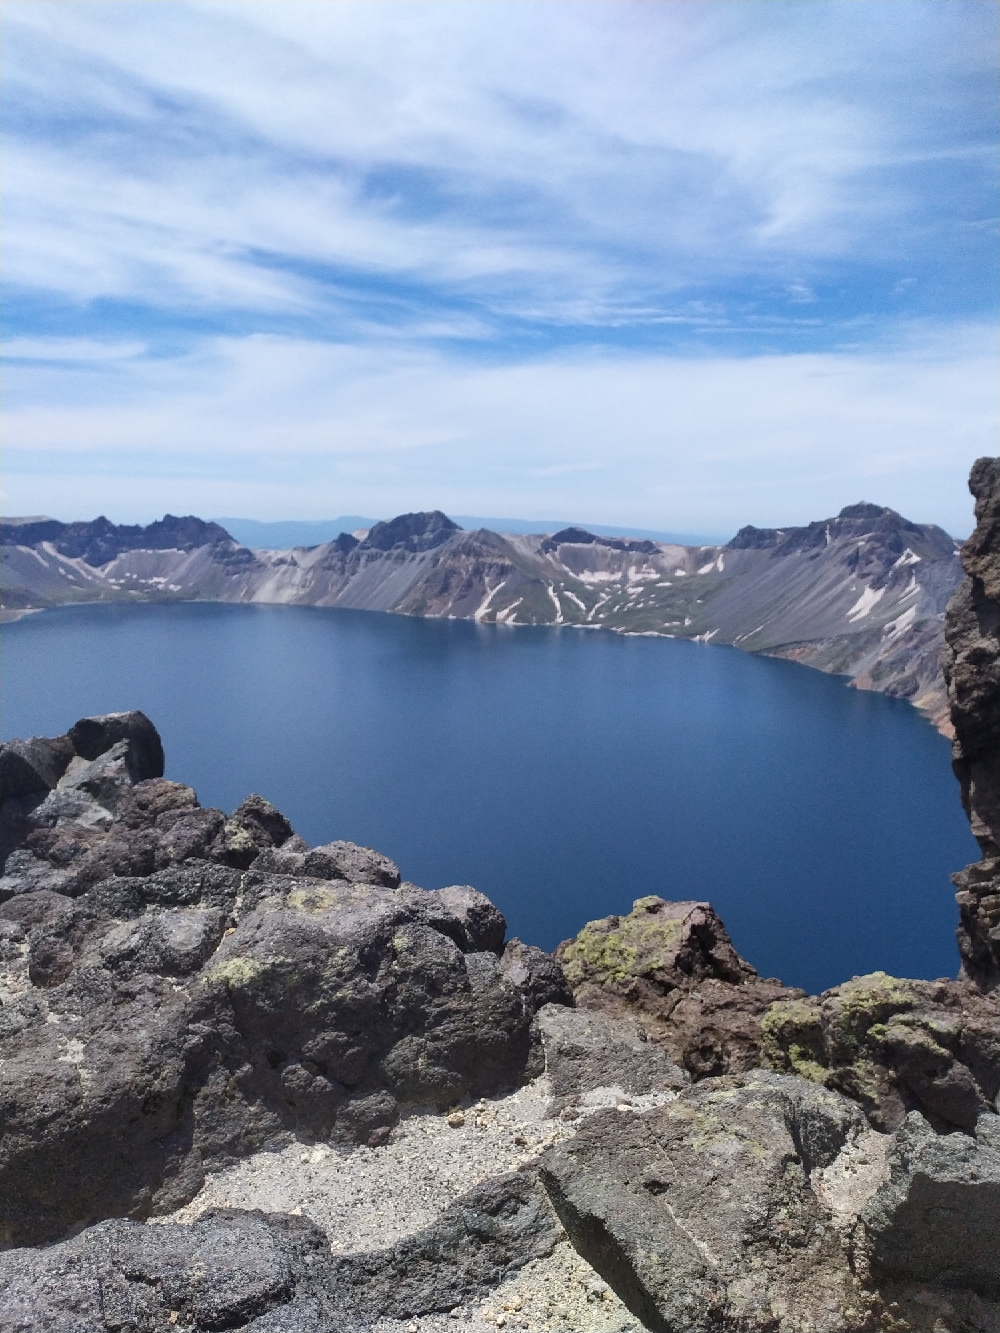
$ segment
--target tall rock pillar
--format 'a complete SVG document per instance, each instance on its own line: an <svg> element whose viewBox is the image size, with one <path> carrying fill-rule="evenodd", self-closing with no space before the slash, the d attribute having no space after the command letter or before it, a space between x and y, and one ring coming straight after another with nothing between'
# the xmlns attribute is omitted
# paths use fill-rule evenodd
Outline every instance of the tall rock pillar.
<svg viewBox="0 0 1000 1333"><path fill-rule="evenodd" d="M949 602L946 615L943 665L954 729L953 766L961 787L961 798L983 859L953 876L961 915L957 934L963 974L987 990L1000 986L1000 459L987 457L975 461L968 484L975 499L976 529L960 553L967 577Z"/></svg>

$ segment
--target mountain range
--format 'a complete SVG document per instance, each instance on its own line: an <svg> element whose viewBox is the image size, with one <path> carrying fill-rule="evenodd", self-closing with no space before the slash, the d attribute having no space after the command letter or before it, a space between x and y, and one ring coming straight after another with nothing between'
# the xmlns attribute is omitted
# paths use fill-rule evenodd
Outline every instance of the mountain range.
<svg viewBox="0 0 1000 1333"><path fill-rule="evenodd" d="M406 514L321 544L277 550L242 546L220 523L169 515L145 527L113 524L105 518L71 524L38 517L0 521L2 617L9 620L34 610L77 602L201 600L333 606L508 625L552 625L689 639L777 656L850 677L853 685L909 700L946 733L949 726L940 660L945 605L962 578L957 542L938 526L912 523L891 509L862 503L846 507L835 517L781 530L745 526L725 545L693 545L603 534L572 526L550 534L465 530L440 511Z"/></svg>
<svg viewBox="0 0 1000 1333"><path fill-rule="evenodd" d="M354 533L361 529L369 529L382 520L358 515L342 515L331 519L267 521L234 517L216 517L211 521L218 522L238 542L254 549L282 549L319 544L334 540L343 532ZM690 545L718 541L719 534L708 535L639 528L626 528L561 520L532 520L462 515L451 516L458 525L467 529L486 528L506 534L551 533L570 526L581 526L596 534L623 537L636 537Z"/></svg>

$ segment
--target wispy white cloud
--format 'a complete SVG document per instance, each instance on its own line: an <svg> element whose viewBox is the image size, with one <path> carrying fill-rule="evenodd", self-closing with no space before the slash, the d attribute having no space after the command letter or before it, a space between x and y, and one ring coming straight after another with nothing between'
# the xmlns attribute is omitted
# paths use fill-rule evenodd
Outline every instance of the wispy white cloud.
<svg viewBox="0 0 1000 1333"><path fill-rule="evenodd" d="M148 350L147 343L136 341L124 341L116 342L90 338L68 337L36 337L11 338L3 344L3 358L9 361L31 361L73 363L111 362L143 355Z"/></svg>
<svg viewBox="0 0 1000 1333"><path fill-rule="evenodd" d="M8 101L28 111L9 128L7 278L84 300L102 296L267 310L323 302L326 286L309 267L401 277L467 291L499 310L526 303L572 320L574 306L633 304L636 290L676 291L727 274L755 274L864 252L870 262L914 230L915 184L899 173L906 163L983 150L972 127L945 114L960 82L988 62L969 45L970 6L909 0L905 25L898 4L785 3L699 4L344 3L76 5L8 0ZM910 59L905 108L896 104L872 58L889 66Z"/></svg>

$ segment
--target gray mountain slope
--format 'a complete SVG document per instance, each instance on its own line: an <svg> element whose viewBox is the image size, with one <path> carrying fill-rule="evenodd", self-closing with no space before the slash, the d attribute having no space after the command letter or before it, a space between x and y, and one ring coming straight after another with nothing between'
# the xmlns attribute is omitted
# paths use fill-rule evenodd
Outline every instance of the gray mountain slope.
<svg viewBox="0 0 1000 1333"><path fill-rule="evenodd" d="M116 528L103 519L91 524L0 524L4 618L9 619L32 609L93 600L201 600L331 606L512 625L556 625L692 639L780 656L851 677L853 684L907 699L947 730L940 657L944 607L962 577L957 543L939 527L913 524L889 509L859 503L828 520L785 530L745 528L727 545L697 546L601 536L573 527L552 535L463 531L440 511L408 515L374 525L363 542L347 534L317 546L253 551L237 543L219 525L169 517L147 528Z"/></svg>

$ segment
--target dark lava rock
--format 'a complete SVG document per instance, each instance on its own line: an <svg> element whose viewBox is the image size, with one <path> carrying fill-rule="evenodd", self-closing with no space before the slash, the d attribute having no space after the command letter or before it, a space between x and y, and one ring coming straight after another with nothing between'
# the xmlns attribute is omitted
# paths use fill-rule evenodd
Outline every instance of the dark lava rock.
<svg viewBox="0 0 1000 1333"><path fill-rule="evenodd" d="M869 1241L871 1263L876 1272L968 1289L987 1297L1000 1297L1000 1134L992 1123L988 1135L997 1146L962 1133L938 1135L918 1112L911 1112L898 1130L888 1156L890 1179L869 1201L862 1215ZM1000 1123L1000 1119L992 1114L984 1119Z"/></svg>
<svg viewBox="0 0 1000 1333"><path fill-rule="evenodd" d="M1000 459L983 457L973 465L969 485L975 499L976 529L960 553L967 577L949 603L945 623L945 648L942 660L954 730L953 765L961 786L962 802L982 853L982 860L954 876L960 913L958 940L963 974L987 990L1000 986Z"/></svg>
<svg viewBox="0 0 1000 1333"><path fill-rule="evenodd" d="M501 970L504 976L529 999L532 1012L546 1004L573 1005L573 997L560 965L556 959L535 946L527 945L514 938L503 949L501 960Z"/></svg>
<svg viewBox="0 0 1000 1333"><path fill-rule="evenodd" d="M1000 1089L1000 996L985 995L969 982L909 980L876 973L849 981L818 996L776 1001L762 1018L762 1057L771 1067L810 1078L850 1096L864 1108L873 1126L883 1131L894 1130L910 1110L919 1110L940 1132L961 1128L971 1133L982 1111L994 1103Z"/></svg>
<svg viewBox="0 0 1000 1333"><path fill-rule="evenodd" d="M146 1226L125 1220L108 1220L63 1243L39 1250L14 1250L0 1256L0 1333L123 1333L157 1333L175 1326L192 1330L251 1330L255 1333L335 1333L352 1326L339 1320L329 1294L329 1243L321 1231L305 1219L277 1214L217 1210L203 1214L194 1224Z"/></svg>
<svg viewBox="0 0 1000 1333"><path fill-rule="evenodd" d="M450 886L433 892L434 898L444 906L447 911L462 923L470 948L500 954L504 951L506 923L502 915L486 896L470 886ZM513 940L508 948L512 948L515 943Z"/></svg>
<svg viewBox="0 0 1000 1333"><path fill-rule="evenodd" d="M379 1318L401 1319L451 1310L470 1299L480 1297L530 1261L550 1255L560 1235L559 1225L533 1173L519 1172L494 1179L458 1199L432 1225L384 1250L332 1258L333 1282L338 1304L367 1321Z"/></svg>
<svg viewBox="0 0 1000 1333"><path fill-rule="evenodd" d="M851 1267L849 1251L809 1183L810 1172L828 1165L864 1121L850 1101L801 1079L760 1072L703 1081L664 1106L637 1114L610 1110L594 1113L569 1142L549 1150L542 1158L541 1179L573 1243L643 1323L658 1333L717 1333L721 1330L812 1328L817 1333L842 1333L862 1327L864 1298Z"/></svg>
<svg viewBox="0 0 1000 1333"><path fill-rule="evenodd" d="M68 736L53 739L34 737L27 740L12 740L0 745L0 799L29 796L38 793L45 794L55 786L64 773L75 752Z"/></svg>
<svg viewBox="0 0 1000 1333"><path fill-rule="evenodd" d="M390 859L373 850L346 841L336 841L311 849L305 844L290 840L281 844L275 844L275 850L266 852L254 865L257 871L327 880L341 880L350 883L364 883L395 888L402 882L399 869Z"/></svg>
<svg viewBox="0 0 1000 1333"><path fill-rule="evenodd" d="M158 737L142 714L114 714L77 723L72 758L63 766L67 740L30 744L31 770L57 782L25 816L28 830L0 878L0 1063L0 1245L39 1243L109 1215L142 1218L174 1209L198 1192L206 1172L291 1137L377 1143L409 1102L440 1107L516 1085L530 1074L538 1050L531 1023L542 1004L571 1000L557 962L516 940L504 950L505 921L484 896L465 886L430 892L401 882L396 865L372 850L339 841L311 851L270 803L252 795L231 815L201 808L192 789L144 773L163 766Z"/></svg>
<svg viewBox="0 0 1000 1333"><path fill-rule="evenodd" d="M159 736L150 720L141 712L133 711L80 719L67 735L78 756L87 760L94 760L108 751L118 742L129 741L133 756L132 781L136 782L148 778L161 778L164 770L164 754Z"/></svg>
<svg viewBox="0 0 1000 1333"><path fill-rule="evenodd" d="M638 899L627 917L614 916L588 923L574 940L565 942L555 951L579 1006L642 1020L650 1039L663 1046L671 1059L697 1078L747 1070L761 1064L760 1018L777 999L804 996L803 991L785 986L778 980L760 978L752 966L738 955L719 917L707 902L668 902L654 895Z"/></svg>
<svg viewBox="0 0 1000 1333"><path fill-rule="evenodd" d="M159 1333L174 1326L192 1330L245 1330L261 1333L361 1333L380 1318L406 1318L448 1310L491 1289L529 1261L550 1254L559 1236L559 1226L533 1174L519 1173L498 1178L456 1200L432 1225L385 1249L332 1257L328 1238L310 1220L295 1216L215 1208L190 1224L146 1225L119 1219L101 1222L69 1240L38 1250L16 1249L0 1255L0 1333Z"/></svg>

